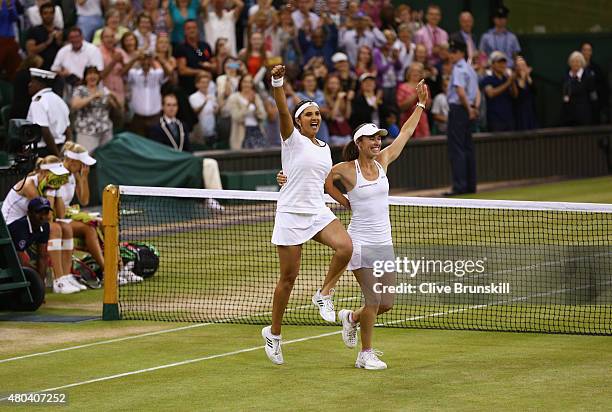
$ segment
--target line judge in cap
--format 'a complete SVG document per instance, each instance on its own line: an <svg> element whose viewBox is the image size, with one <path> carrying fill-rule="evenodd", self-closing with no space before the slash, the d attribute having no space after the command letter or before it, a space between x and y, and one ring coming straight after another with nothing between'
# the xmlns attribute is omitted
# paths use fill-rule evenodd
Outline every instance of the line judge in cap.
<svg viewBox="0 0 612 412"><path fill-rule="evenodd" d="M63 99L52 91L51 87L56 76L56 73L50 71L34 68L30 68L31 80L28 86L28 90L32 97L32 101L28 111L27 120L42 127L42 134L41 139L38 143L38 156L42 157L50 155L60 156L61 149L66 140L72 140L72 134L70 128L69 109Z"/></svg>
<svg viewBox="0 0 612 412"><path fill-rule="evenodd" d="M453 67L448 87L447 96L449 107L447 134L448 150L452 174L452 190L444 194L448 196L466 193L474 193L476 189L476 165L474 149L471 132L472 124L478 116L481 99L478 82L478 77L475 71L466 61L467 47L460 36L452 36L449 45L449 56Z"/></svg>
<svg viewBox="0 0 612 412"><path fill-rule="evenodd" d="M513 68L514 62L514 57L521 52L521 48L516 35L507 29L508 17L510 11L504 5L495 10L493 17L494 27L487 31L482 37L478 48L489 56L495 51L502 51L508 58L508 66Z"/></svg>

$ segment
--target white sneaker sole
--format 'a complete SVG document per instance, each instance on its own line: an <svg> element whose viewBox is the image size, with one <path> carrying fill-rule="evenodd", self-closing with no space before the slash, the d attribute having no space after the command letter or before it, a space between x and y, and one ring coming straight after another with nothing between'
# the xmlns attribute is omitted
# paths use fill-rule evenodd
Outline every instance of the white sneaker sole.
<svg viewBox="0 0 612 412"><path fill-rule="evenodd" d="M361 362L356 362L355 365L356 368L370 370L382 370L387 369L387 368L386 364L384 367L369 367L364 364L360 363Z"/></svg>

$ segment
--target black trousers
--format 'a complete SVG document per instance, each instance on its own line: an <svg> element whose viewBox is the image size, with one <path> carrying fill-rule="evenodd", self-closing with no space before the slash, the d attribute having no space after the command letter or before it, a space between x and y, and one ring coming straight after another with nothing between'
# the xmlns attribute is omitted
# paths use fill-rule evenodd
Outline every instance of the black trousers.
<svg viewBox="0 0 612 412"><path fill-rule="evenodd" d="M476 162L471 130L472 122L469 118L469 113L462 105L454 104L450 104L447 129L448 150L452 174L452 191L458 193L474 193L476 190Z"/></svg>

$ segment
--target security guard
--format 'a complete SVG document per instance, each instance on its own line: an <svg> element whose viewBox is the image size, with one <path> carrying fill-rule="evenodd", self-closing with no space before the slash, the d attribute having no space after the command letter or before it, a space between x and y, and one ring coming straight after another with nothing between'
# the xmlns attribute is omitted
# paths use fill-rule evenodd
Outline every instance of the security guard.
<svg viewBox="0 0 612 412"><path fill-rule="evenodd" d="M61 149L66 140L72 140L72 134L70 128L69 109L65 102L56 94L52 91L51 86L53 81L57 73L40 69L30 68L31 80L28 86L29 93L32 95L32 101L28 111L27 120L42 127L42 136L41 140L38 144L38 156L43 157L51 154L53 155L60 156Z"/></svg>
<svg viewBox="0 0 612 412"><path fill-rule="evenodd" d="M448 88L447 95L449 106L449 112L447 130L448 149L452 173L452 191L444 194L448 196L476 192L476 162L471 132L472 122L478 117L480 102L480 94L477 75L473 68L465 60L467 47L462 38L452 36L449 45L449 52L450 60L453 66Z"/></svg>

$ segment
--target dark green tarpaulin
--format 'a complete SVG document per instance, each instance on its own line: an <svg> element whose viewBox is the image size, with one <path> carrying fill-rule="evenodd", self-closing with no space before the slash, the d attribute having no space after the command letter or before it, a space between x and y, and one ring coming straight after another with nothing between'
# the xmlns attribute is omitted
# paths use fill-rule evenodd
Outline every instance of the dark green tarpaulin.
<svg viewBox="0 0 612 412"><path fill-rule="evenodd" d="M104 146L96 150L98 185L100 193L107 184L124 185L172 187L203 188L202 165L202 159L195 157L189 153L176 151L167 146L158 143L129 132L124 132L115 136L113 140Z"/></svg>

